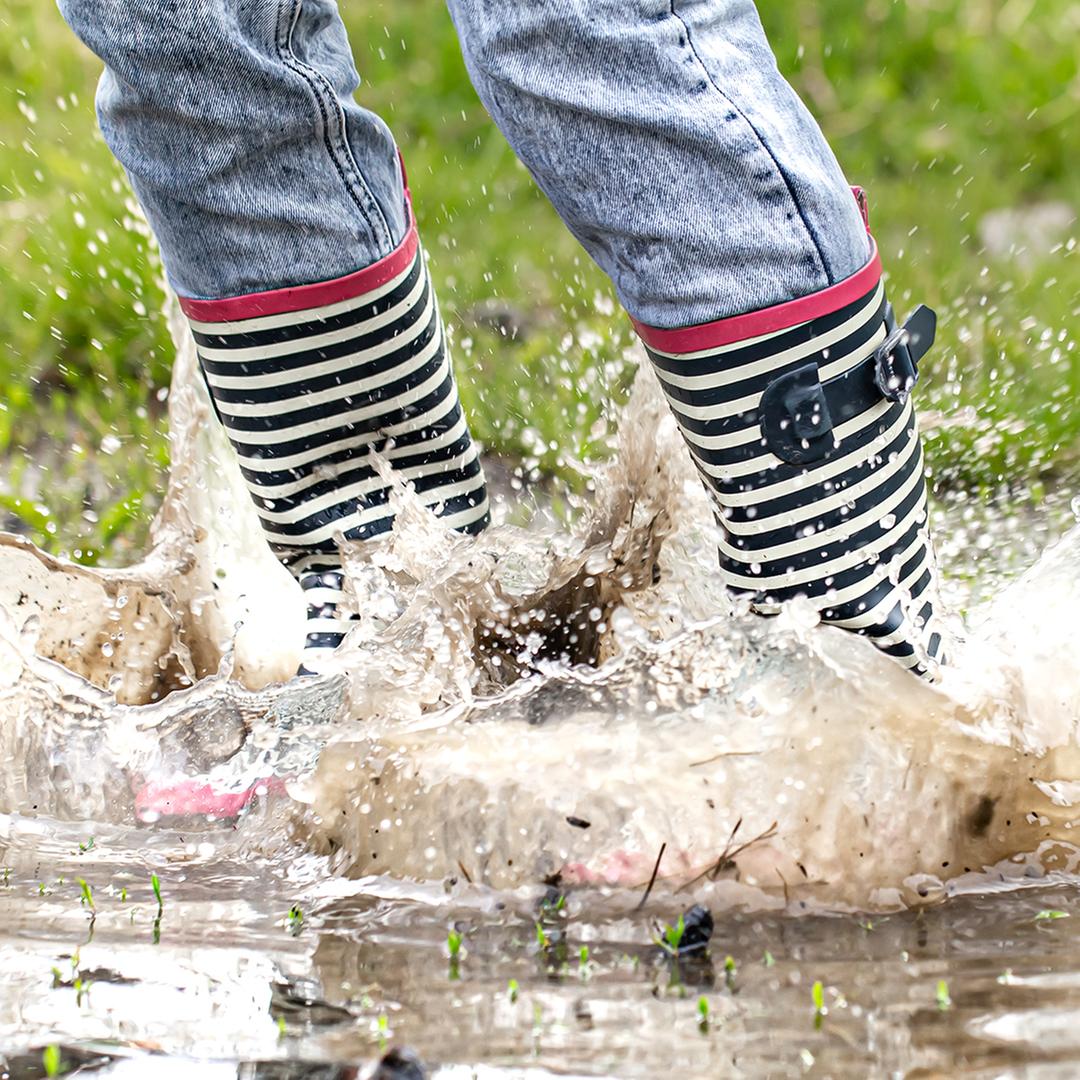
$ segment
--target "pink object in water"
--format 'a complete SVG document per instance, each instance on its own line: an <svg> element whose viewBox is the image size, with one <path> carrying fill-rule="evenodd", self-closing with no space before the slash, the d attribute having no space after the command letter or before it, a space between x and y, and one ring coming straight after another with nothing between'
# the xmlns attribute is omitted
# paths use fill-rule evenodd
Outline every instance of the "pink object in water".
<svg viewBox="0 0 1080 1080"><path fill-rule="evenodd" d="M261 780L243 791L222 791L198 778L180 778L162 783L146 783L135 794L135 810L138 820L147 822L169 817L201 816L219 818L237 817L259 795L285 793L285 784L280 778L271 777Z"/></svg>

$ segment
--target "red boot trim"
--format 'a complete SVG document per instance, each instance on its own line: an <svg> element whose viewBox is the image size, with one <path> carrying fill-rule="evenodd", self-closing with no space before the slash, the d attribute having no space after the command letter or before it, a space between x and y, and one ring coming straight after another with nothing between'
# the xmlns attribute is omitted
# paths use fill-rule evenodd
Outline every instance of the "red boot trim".
<svg viewBox="0 0 1080 1080"><path fill-rule="evenodd" d="M871 237L871 258L864 267L846 279L817 293L757 311L683 329L659 329L631 319L638 334L647 346L661 352L678 355L715 349L787 329L832 313L861 298L876 286L882 275L881 260L875 243Z"/></svg>

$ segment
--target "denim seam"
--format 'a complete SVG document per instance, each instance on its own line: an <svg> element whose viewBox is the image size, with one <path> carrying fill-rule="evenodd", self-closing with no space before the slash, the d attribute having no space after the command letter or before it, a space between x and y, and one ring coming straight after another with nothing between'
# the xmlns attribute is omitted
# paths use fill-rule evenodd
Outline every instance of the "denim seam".
<svg viewBox="0 0 1080 1080"><path fill-rule="evenodd" d="M393 245L392 235L381 208L365 181L348 144L345 113L332 85L317 69L302 62L292 50L292 35L303 5L303 0L291 0L287 27L283 35L279 33L277 52L283 63L305 81L318 107L323 129L323 141L329 157L347 192L361 214L382 255L388 253ZM336 121L337 129L332 135L332 121ZM372 219L372 209L378 216L378 221ZM286 7L283 3L280 9L283 13Z"/></svg>
<svg viewBox="0 0 1080 1080"><path fill-rule="evenodd" d="M690 26L676 9L676 0L670 0L670 13L684 29L688 47L713 88L739 116L753 134L761 147L769 157L785 186L791 202L799 216L820 264L827 285L834 283L832 273L825 256L823 248L797 197L791 181L780 162L763 135L734 101L716 82L697 49Z"/></svg>

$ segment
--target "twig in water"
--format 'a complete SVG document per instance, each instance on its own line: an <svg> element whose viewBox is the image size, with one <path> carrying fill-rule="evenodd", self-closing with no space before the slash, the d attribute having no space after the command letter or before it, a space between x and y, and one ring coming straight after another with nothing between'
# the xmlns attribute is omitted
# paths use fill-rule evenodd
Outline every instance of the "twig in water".
<svg viewBox="0 0 1080 1080"><path fill-rule="evenodd" d="M789 887L787 882L779 868L775 868L777 875L780 879L782 884L785 903L785 907L790 905L790 900Z"/></svg>
<svg viewBox="0 0 1080 1080"><path fill-rule="evenodd" d="M714 882L722 871L730 868L737 856L754 844L764 840L771 839L778 832L778 822L774 821L766 830L749 840L733 848L731 844L744 819L740 818L736 823L730 835L724 850L716 860L708 865L705 869L687 881L676 891L682 892L706 878Z"/></svg>
<svg viewBox="0 0 1080 1080"><path fill-rule="evenodd" d="M712 872L714 881L716 875L730 860L729 852L735 836L741 827L744 818L740 817L736 822L732 829L723 851L714 864L710 864L706 869L693 878L684 883L676 892L684 891Z"/></svg>
<svg viewBox="0 0 1080 1080"><path fill-rule="evenodd" d="M700 767L728 757L759 756L765 751L761 750L755 750L753 751L733 751L721 752L702 760L690 763L689 768Z"/></svg>
<svg viewBox="0 0 1080 1080"><path fill-rule="evenodd" d="M726 860L731 861L752 845L761 841L770 839L776 835L778 831L778 822L774 821L769 827L757 836L731 850L726 853ZM713 880L720 871L722 867L714 871Z"/></svg>
<svg viewBox="0 0 1080 1080"><path fill-rule="evenodd" d="M636 909L634 910L642 910L647 902L656 881L661 862L666 849L666 842L662 842L651 876L644 894Z"/></svg>

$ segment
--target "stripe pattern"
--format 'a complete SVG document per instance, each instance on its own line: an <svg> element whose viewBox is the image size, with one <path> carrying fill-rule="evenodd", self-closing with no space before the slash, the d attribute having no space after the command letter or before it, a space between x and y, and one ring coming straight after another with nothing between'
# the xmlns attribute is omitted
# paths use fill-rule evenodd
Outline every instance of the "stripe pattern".
<svg viewBox="0 0 1080 1080"><path fill-rule="evenodd" d="M308 619L303 671L340 643L350 624L340 611L344 582L335 535L359 541L385 534L393 525L388 486L373 466L370 453L377 452L450 527L474 535L489 523L489 508L482 468L459 401L437 304L422 252L418 246L402 270L376 288L323 306L225 321L189 319L201 365L218 415L239 457L240 467L271 547L297 577L307 597Z"/></svg>
<svg viewBox="0 0 1080 1080"><path fill-rule="evenodd" d="M930 540L922 452L912 403L876 402L835 428L836 445L825 458L808 465L791 465L770 453L762 436L760 404L765 387L775 378L813 361L823 382L864 362L887 337L885 292L879 280L866 293L832 313L747 340L684 353L665 352L645 344L696 465L711 496L721 530L720 563L725 582L734 593L749 597L754 611L774 615L782 602L802 595L815 603L823 620L866 636L903 666L930 678L943 658L943 636L934 607L935 571Z"/></svg>

